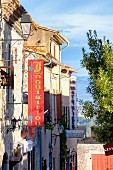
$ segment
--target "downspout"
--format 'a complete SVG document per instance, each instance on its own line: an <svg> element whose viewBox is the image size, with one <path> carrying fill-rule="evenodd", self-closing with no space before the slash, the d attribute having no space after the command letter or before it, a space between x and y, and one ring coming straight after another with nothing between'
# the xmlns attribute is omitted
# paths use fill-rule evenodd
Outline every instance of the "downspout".
<svg viewBox="0 0 113 170"><path fill-rule="evenodd" d="M39 132L39 133L40 147L40 170L42 170L42 131ZM49 62L44 64L44 66L50 65L51 63L51 59L49 59ZM46 113L48 111L47 109ZM39 129L42 130L42 128ZM45 112L44 111L44 113L45 113Z"/></svg>
<svg viewBox="0 0 113 170"><path fill-rule="evenodd" d="M51 64L52 60L53 59L49 57L49 62L44 64L44 66L47 66ZM46 57L47 55L47 53L36 52L36 54L38 54L42 55Z"/></svg>
<svg viewBox="0 0 113 170"><path fill-rule="evenodd" d="M59 52L60 60L60 64L61 62L61 51L62 51L69 46L69 43L66 39L65 43L66 41L66 45L62 48L61 48ZM60 72L59 77L59 83L60 81L59 86L59 90L61 93L61 66L59 66L59 74Z"/></svg>
<svg viewBox="0 0 113 170"><path fill-rule="evenodd" d="M45 63L44 66L47 66L51 64L52 58L50 58L48 63Z"/></svg>
<svg viewBox="0 0 113 170"><path fill-rule="evenodd" d="M39 136L40 150L40 170L42 170L43 166L42 168L42 131L39 132ZM51 59L49 59L49 62L44 64L44 66L50 65L51 63ZM47 110L43 113L45 113L49 110ZM44 54L45 56L47 55L45 54ZM39 129L42 130L42 128Z"/></svg>
<svg viewBox="0 0 113 170"><path fill-rule="evenodd" d="M59 90L61 93L61 66L59 64ZM60 62L61 64L61 52L66 48L69 46L69 42L67 41L66 40L66 45L64 47L59 50ZM60 138L60 166L61 170L63 168L61 167L62 165L61 160L62 162L61 155L62 151L61 146L61 136ZM62 101L62 100L61 99L61 101ZM62 104L61 105L62 107ZM61 114L62 114L62 113L61 112Z"/></svg>
<svg viewBox="0 0 113 170"><path fill-rule="evenodd" d="M66 42L66 45L62 48L59 50L61 51L68 47L69 46L69 42L68 41L64 41Z"/></svg>

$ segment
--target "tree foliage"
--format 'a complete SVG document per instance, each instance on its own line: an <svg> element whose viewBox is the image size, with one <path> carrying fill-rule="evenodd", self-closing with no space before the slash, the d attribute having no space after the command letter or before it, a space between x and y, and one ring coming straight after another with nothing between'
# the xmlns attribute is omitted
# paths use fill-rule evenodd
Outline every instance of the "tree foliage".
<svg viewBox="0 0 113 170"><path fill-rule="evenodd" d="M96 123L97 125L94 131L98 141L102 142L103 143L109 143L113 142L113 47L112 45L104 36L102 40L98 38L96 31L93 31L93 33L90 29L87 34L89 50L87 53L84 48L82 49L83 53L83 58L81 62L81 65L87 69L89 74L89 84L87 90L87 91L91 93L93 98L93 102L89 102L87 101L83 103L83 113L84 111L86 117L91 117L95 116L97 117L97 121Z"/></svg>

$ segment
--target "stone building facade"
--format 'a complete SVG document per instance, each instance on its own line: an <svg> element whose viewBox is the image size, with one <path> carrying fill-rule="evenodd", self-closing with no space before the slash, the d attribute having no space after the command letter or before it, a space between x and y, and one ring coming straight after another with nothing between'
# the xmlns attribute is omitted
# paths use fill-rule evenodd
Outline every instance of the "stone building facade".
<svg viewBox="0 0 113 170"><path fill-rule="evenodd" d="M22 97L23 89L22 80L23 72L22 74L23 54L23 45L24 41L20 25L20 20L22 15L25 11L25 10L18 1L9 0L11 1L3 0L1 0L1 6L0 37L0 92L0 104L1 102L0 109L0 138L1 142L0 157L0 169L5 169L9 170L14 169L28 169L28 151L32 150L33 145L32 147L33 142L32 141L28 141L22 137L22 130L23 126L20 125L18 121L23 120L23 108Z"/></svg>
<svg viewBox="0 0 113 170"><path fill-rule="evenodd" d="M28 93L28 79L27 75L28 67L28 60L32 59L36 60L40 59L44 60L44 94L45 98L44 100L45 122L45 126L41 130L37 128L36 129L38 135L36 136L35 137L35 145L37 145L37 149L35 149L35 153L38 158L38 162L36 159L35 166L36 164L36 169L40 169L40 165L43 168L50 169L54 167L56 168L54 169L60 169L60 140L58 128L59 128L59 121L61 120L62 112L61 107L62 103L60 102L61 100L60 75L61 77L61 66L62 64L60 63L61 57L60 46L64 43L68 44L67 40L58 32L52 29L47 28L39 25L37 25L35 31L32 32L32 36L29 37L27 42L24 44L25 56L26 54L24 69L25 69L24 76L23 85L24 93ZM46 124L50 125L54 125L52 129L49 129L46 125ZM25 104L24 107L25 107L24 112L26 112L28 104ZM47 117L51 117L50 119ZM39 163L42 162L42 164Z"/></svg>
<svg viewBox="0 0 113 170"><path fill-rule="evenodd" d="M77 136L74 137L73 138L71 134L73 130L75 134L76 133L75 128L76 130L77 120L77 112L76 108L77 104L76 93L77 95L76 86L76 78L75 76L71 77L72 73L77 72L76 70L66 65L62 65L62 68L61 73L62 71L61 78L61 82L62 100L62 114L65 114L66 116L66 134L69 134L65 136L67 137L66 141L67 139L66 145L67 143L67 162L65 166L70 170L72 168L76 169L76 159L77 141ZM70 136L72 137L69 137Z"/></svg>

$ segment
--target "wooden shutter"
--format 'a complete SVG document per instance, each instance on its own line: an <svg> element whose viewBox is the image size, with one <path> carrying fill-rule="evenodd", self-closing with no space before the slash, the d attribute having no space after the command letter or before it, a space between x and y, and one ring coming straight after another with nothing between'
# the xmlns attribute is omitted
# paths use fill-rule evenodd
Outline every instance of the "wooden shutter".
<svg viewBox="0 0 113 170"><path fill-rule="evenodd" d="M105 156L104 154L92 154L92 170L109 170L113 169L113 155L109 156Z"/></svg>
<svg viewBox="0 0 113 170"><path fill-rule="evenodd" d="M1 66L0 69L0 88L3 87L3 88L8 87L9 89L9 87L13 89L14 89L14 67L12 66ZM2 69L10 69L10 73L8 73L4 70Z"/></svg>
<svg viewBox="0 0 113 170"><path fill-rule="evenodd" d="M57 101L57 121L60 121L62 117L62 97L61 93L56 95Z"/></svg>
<svg viewBox="0 0 113 170"><path fill-rule="evenodd" d="M44 92L44 112L46 112L44 115L44 123L46 123L46 122L51 122L51 115L50 115L50 92L49 91L46 91ZM48 110L48 111L47 110ZM46 111L47 111L47 112Z"/></svg>
<svg viewBox="0 0 113 170"><path fill-rule="evenodd" d="M49 113L50 111L50 93L51 92L48 91L44 92L44 111L48 110Z"/></svg>

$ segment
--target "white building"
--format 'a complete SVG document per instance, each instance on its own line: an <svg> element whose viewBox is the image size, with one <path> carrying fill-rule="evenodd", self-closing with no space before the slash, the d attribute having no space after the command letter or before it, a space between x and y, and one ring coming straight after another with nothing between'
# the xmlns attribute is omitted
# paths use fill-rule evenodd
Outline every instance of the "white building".
<svg viewBox="0 0 113 170"><path fill-rule="evenodd" d="M76 81L76 77L75 76L71 76L70 79L70 96L69 94L70 98L69 96L70 108L70 129L76 129L77 127L77 96Z"/></svg>
<svg viewBox="0 0 113 170"><path fill-rule="evenodd" d="M72 68L66 65L62 65L61 83L62 99L62 114L65 114L66 116L67 129L75 129L77 125L77 106L76 102L77 98L75 97L77 97L76 84L76 78L75 76L71 76L72 73L77 71Z"/></svg>

